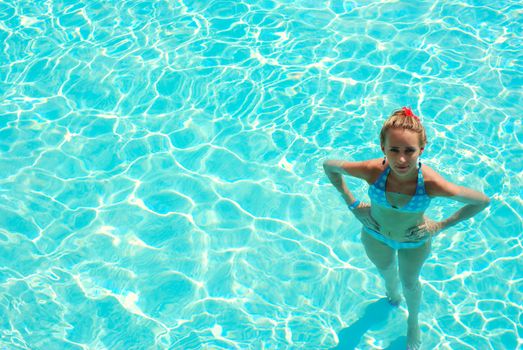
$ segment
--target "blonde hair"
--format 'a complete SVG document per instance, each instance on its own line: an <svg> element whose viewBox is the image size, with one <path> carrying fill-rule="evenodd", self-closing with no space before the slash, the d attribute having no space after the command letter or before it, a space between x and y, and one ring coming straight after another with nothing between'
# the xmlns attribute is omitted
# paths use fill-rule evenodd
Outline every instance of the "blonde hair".
<svg viewBox="0 0 523 350"><path fill-rule="evenodd" d="M412 114L412 112L409 113L410 109L408 109L404 108L394 111L392 115L386 120L380 132L380 139L381 145L385 145L385 140L386 134L389 129L404 129L413 131L419 134L420 144L420 148L424 148L426 146L427 142L426 132L418 117Z"/></svg>

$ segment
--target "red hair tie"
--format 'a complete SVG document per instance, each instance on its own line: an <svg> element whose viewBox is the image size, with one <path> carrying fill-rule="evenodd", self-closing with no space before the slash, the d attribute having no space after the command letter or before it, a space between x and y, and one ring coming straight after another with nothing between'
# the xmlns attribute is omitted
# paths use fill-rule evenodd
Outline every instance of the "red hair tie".
<svg viewBox="0 0 523 350"><path fill-rule="evenodd" d="M413 114L412 110L408 107L403 107L402 109L406 117L413 117L418 120L419 120L419 117Z"/></svg>

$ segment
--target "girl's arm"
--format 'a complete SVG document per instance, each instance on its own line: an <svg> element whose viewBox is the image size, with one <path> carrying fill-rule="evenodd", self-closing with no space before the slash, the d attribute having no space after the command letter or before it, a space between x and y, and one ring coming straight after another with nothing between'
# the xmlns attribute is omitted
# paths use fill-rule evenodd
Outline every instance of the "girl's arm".
<svg viewBox="0 0 523 350"><path fill-rule="evenodd" d="M457 186L458 188L453 192L454 194L448 197L453 199L467 204L457 211L447 219L443 221L444 228L450 227L460 222L468 219L474 216L481 211L487 207L490 203L490 198L482 193L465 187Z"/></svg>
<svg viewBox="0 0 523 350"><path fill-rule="evenodd" d="M341 194L346 203L352 211L356 218L358 220L366 227L368 227L379 232L380 226L372 216L370 210L370 204L362 203L357 204L356 208L350 208L356 201L356 199L347 187L343 179L343 175L347 175L363 179L368 182L371 177L373 166L376 162L376 160L372 160L363 162L351 162L336 160L328 160L323 163L324 170L330 181Z"/></svg>
<svg viewBox="0 0 523 350"><path fill-rule="evenodd" d="M446 219L442 221L443 229L453 226L462 221L469 219L487 207L490 203L490 198L483 193L472 189L454 184L448 181L432 170L431 169L429 188L427 188L428 192L431 196L437 196L449 198L467 204Z"/></svg>
<svg viewBox="0 0 523 350"><path fill-rule="evenodd" d="M328 178L333 185L340 193L347 204L347 205L351 205L357 200L347 187L342 175L347 175L367 180L369 176L370 162L372 161L356 162L349 162L341 160L327 160L323 162L323 167Z"/></svg>

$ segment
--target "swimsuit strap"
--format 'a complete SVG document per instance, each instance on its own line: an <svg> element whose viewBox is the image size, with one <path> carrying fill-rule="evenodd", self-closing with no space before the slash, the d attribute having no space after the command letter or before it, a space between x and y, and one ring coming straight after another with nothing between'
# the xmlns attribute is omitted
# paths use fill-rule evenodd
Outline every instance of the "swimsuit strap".
<svg viewBox="0 0 523 350"><path fill-rule="evenodd" d="M388 165L387 167L380 175L374 184L376 187L384 191L385 191L386 181L388 175L390 171L390 167Z"/></svg>
<svg viewBox="0 0 523 350"><path fill-rule="evenodd" d="M426 191L425 188L423 175L421 169L421 167L419 167L418 170L418 175L417 186L415 195L426 195Z"/></svg>

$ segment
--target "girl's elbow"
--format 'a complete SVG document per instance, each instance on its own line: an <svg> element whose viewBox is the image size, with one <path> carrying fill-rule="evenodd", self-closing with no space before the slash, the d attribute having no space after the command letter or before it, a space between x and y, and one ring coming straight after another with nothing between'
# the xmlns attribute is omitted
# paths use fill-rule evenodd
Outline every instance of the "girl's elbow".
<svg viewBox="0 0 523 350"><path fill-rule="evenodd" d="M329 161L327 160L323 162L323 168L325 172L325 173L329 173L330 169Z"/></svg>
<svg viewBox="0 0 523 350"><path fill-rule="evenodd" d="M337 168L334 163L336 162L332 160L325 160L323 163L323 167L326 173L336 173L336 170Z"/></svg>
<svg viewBox="0 0 523 350"><path fill-rule="evenodd" d="M488 196L484 195L484 197L482 201L481 201L479 205L483 208L485 208L489 206L491 201L491 200Z"/></svg>

